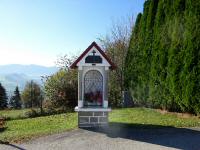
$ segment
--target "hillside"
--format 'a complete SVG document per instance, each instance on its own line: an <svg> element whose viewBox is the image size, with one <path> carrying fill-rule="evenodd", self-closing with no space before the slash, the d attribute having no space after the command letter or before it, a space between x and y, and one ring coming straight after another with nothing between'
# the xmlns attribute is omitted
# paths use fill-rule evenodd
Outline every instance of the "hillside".
<svg viewBox="0 0 200 150"><path fill-rule="evenodd" d="M19 86L20 90L24 90L23 89L27 81L33 80L40 84L41 84L41 76L50 75L55 73L58 69L59 68L53 67L48 67L36 65L23 65L14 64L10 65L1 65L0 68L0 81L4 87L5 87L8 93L12 92L17 85Z"/></svg>

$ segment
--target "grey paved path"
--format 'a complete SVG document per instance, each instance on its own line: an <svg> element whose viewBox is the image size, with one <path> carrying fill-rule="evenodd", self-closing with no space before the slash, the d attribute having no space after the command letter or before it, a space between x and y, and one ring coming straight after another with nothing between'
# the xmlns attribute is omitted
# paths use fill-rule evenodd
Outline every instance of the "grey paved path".
<svg viewBox="0 0 200 150"><path fill-rule="evenodd" d="M17 144L0 145L0 150L18 150L16 149L23 150L136 150L164 150L173 149L196 150L200 150L200 129L194 128L190 129L186 128L170 128L150 129L142 127L120 127L120 125L116 125L109 128L93 129L78 129L60 134L57 134L39 138L19 145Z"/></svg>

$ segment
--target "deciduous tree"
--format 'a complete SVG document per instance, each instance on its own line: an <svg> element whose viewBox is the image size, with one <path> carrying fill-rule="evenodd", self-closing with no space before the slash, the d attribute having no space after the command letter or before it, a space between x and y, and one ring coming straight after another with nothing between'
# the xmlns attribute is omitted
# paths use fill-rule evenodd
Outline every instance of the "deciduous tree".
<svg viewBox="0 0 200 150"><path fill-rule="evenodd" d="M78 83L77 70L72 70L68 68L76 57L69 58L67 55L64 55L64 56L58 59L57 64L60 69L58 72L51 76L46 78L46 81L44 86L46 98L46 100L50 102L50 107L55 108L61 108L65 110L70 108L74 108L77 104L78 94Z"/></svg>
<svg viewBox="0 0 200 150"><path fill-rule="evenodd" d="M32 108L36 107L36 108L40 107L41 100L42 96L42 92L40 86L40 85L35 82L31 80L31 81L26 83L25 87L22 93L22 98L24 107L27 108Z"/></svg>
<svg viewBox="0 0 200 150"><path fill-rule="evenodd" d="M106 53L112 60L117 67L116 69L110 72L109 77L109 101L111 106L117 107L122 106L122 93L125 89L124 79L125 71L125 60L128 48L132 26L132 19L128 18L129 19L122 20L115 23L113 25L111 29L111 33L106 36L107 37L99 38L99 39Z"/></svg>

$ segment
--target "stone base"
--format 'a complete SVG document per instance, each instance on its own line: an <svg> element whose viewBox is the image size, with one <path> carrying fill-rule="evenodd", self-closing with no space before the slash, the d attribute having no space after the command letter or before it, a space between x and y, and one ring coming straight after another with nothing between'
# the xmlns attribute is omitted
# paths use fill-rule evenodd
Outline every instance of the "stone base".
<svg viewBox="0 0 200 150"><path fill-rule="evenodd" d="M89 110L87 111L86 107L85 109L81 111L81 108L78 112L78 126L81 127L92 127L107 126L108 124L108 110L100 110L102 109L98 110L98 109L91 110L87 109Z"/></svg>

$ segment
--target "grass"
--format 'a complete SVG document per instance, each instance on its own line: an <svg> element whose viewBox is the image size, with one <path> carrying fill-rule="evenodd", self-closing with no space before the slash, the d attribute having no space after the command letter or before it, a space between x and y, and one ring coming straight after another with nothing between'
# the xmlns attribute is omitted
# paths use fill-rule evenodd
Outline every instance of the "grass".
<svg viewBox="0 0 200 150"><path fill-rule="evenodd" d="M31 109L23 109L21 110L1 110L0 113L0 117L3 117L7 120L21 119L26 118L25 113L29 111Z"/></svg>
<svg viewBox="0 0 200 150"><path fill-rule="evenodd" d="M144 125L147 126L149 125L149 127L158 126L162 126L181 127L194 127L199 126L200 128L200 119L196 117L183 118L179 117L175 114L162 114L159 112L153 109L143 108L127 108L125 109L116 109L111 112L110 115L109 120L110 118L110 122L122 123L131 124L134 126Z"/></svg>
<svg viewBox="0 0 200 150"><path fill-rule="evenodd" d="M15 120L11 120L7 121L6 126L7 127L4 132L0 132L0 141L6 141L17 142L29 139L32 137L49 134L63 132L61 131L65 131L76 128L77 126L77 114L75 113L68 113L66 114L53 115L49 116L41 117L27 119Z"/></svg>
<svg viewBox="0 0 200 150"><path fill-rule="evenodd" d="M65 131L77 128L77 113L67 113L63 114L55 115L33 118L13 120L9 120L5 123L7 128L3 131L0 131L0 141L4 141L15 142L27 140L34 137L51 134L55 133L59 133ZM162 114L153 109L141 108L126 108L122 109L115 109L110 113L109 120L112 123L117 123L126 125L130 125L134 127L151 127L149 128L155 127L155 128L163 126L163 127L167 126L176 127L196 127L196 126L200 127L200 119L196 117L182 118L178 117L174 114ZM11 117L15 118L15 113L21 114L22 113L19 111L10 110L14 112L7 112L6 116ZM2 110L0 113L2 114Z"/></svg>

